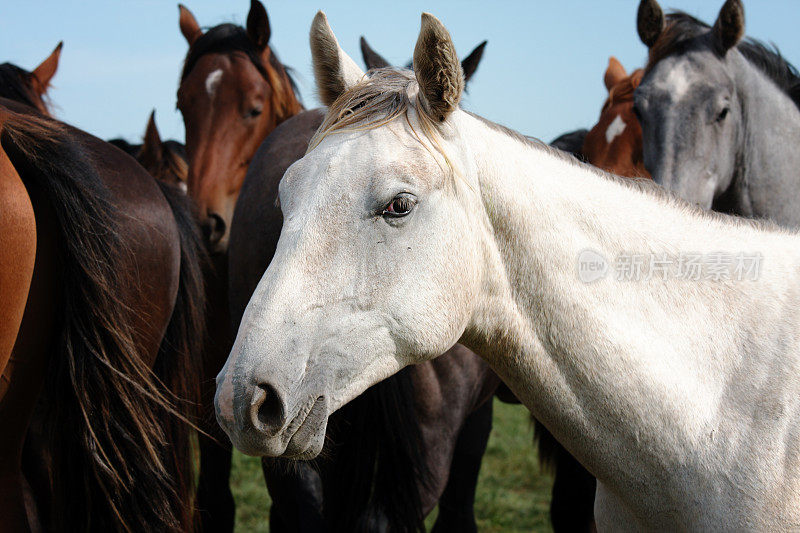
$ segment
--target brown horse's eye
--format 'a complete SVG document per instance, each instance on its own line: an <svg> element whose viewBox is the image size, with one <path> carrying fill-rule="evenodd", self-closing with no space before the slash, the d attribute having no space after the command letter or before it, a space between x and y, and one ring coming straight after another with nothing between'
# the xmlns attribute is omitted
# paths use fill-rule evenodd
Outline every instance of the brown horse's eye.
<svg viewBox="0 0 800 533"><path fill-rule="evenodd" d="M252 108L247 114L248 119L249 118L254 118L259 116L263 113L261 108Z"/></svg>
<svg viewBox="0 0 800 533"><path fill-rule="evenodd" d="M396 217L401 217L410 213L413 208L415 203L412 197L404 194L396 196L384 209L382 214L385 216Z"/></svg>

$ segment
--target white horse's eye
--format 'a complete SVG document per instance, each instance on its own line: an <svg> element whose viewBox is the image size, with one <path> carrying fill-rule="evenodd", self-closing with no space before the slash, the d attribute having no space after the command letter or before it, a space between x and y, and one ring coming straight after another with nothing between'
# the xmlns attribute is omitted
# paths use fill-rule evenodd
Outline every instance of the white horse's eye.
<svg viewBox="0 0 800 533"><path fill-rule="evenodd" d="M401 217L410 213L416 203L413 198L405 193L397 196L388 204L384 208L382 213L384 216L397 217Z"/></svg>

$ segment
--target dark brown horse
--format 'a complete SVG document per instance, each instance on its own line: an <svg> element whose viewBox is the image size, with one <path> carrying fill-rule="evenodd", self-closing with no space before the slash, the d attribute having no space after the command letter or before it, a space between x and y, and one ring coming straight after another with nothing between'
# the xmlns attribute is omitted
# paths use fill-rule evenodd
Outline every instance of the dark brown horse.
<svg viewBox="0 0 800 533"><path fill-rule="evenodd" d="M177 105L183 115L186 128L186 150L189 163L188 194L198 207L212 264L206 273L208 342L204 348L202 381L203 415L201 427L210 437L200 435L200 473L197 502L202 531L233 531L234 504L228 483L231 465L231 448L228 440L217 424L213 411L214 379L226 360L232 345L232 335L228 310L227 245L231 218L248 165L260 144L277 125L302 110L291 79L269 44L271 30L266 11L260 2L252 0L245 28L231 24L221 24L203 32L192 13L185 6L179 6L179 27L189 45L177 97Z"/></svg>
<svg viewBox="0 0 800 533"><path fill-rule="evenodd" d="M142 144L132 144L121 138L112 139L107 142L116 146L135 158L152 176L161 181L186 192L187 188L188 166L185 148L183 144L174 140L162 141L155 120L155 110L149 117Z"/></svg>
<svg viewBox="0 0 800 533"><path fill-rule="evenodd" d="M423 518L439 503L439 513L434 531L476 531L473 503L480 465L491 427L492 396L500 380L477 355L458 345L435 361L412 367L366 391L363 395L346 405L331 418L323 461L286 465L284 461L263 460L264 472L273 500L270 521L272 531L321 530L344 531L363 530L421 530ZM280 125L259 149L250 166L234 216L229 249L232 317L236 328L249 298L273 256L283 221L280 209L276 204L278 184L286 169L304 154L310 139L324 118L324 112L318 109L302 113ZM362 50L368 67L386 63L362 38ZM464 65L464 71L473 74L478 60ZM467 58L478 59L485 43Z"/></svg>
<svg viewBox="0 0 800 533"><path fill-rule="evenodd" d="M0 277L3 315L0 337L0 512L3 530L22 531L39 526L48 531L186 531L191 523L192 476L189 425L183 421L191 415L196 343L203 336L199 312L203 299L199 239L180 195L159 184L130 157L101 140L45 116L44 92L57 63L57 49L47 77L5 64L0 67L0 94L18 101L0 98L0 199L3 222L0 235L4 248ZM33 486L39 509L29 524L23 498L23 442L42 468L38 472L24 471ZM41 435L26 434L38 401L36 416L43 415Z"/></svg>

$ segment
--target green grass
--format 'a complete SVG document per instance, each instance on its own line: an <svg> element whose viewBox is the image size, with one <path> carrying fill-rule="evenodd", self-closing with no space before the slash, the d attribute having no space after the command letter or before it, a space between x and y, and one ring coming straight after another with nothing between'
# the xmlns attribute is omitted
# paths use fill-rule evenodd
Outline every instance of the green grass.
<svg viewBox="0 0 800 533"><path fill-rule="evenodd" d="M548 510L552 480L549 474L541 472L531 443L532 431L527 411L523 406L504 404L495 400L494 413L494 426L483 462L477 490L475 509L479 530L483 532L550 531ZM235 452L233 459L232 488L237 504L236 517L237 533L268 532L268 520L269 500L261 473L260 460ZM436 510L425 520L429 529L434 523Z"/></svg>

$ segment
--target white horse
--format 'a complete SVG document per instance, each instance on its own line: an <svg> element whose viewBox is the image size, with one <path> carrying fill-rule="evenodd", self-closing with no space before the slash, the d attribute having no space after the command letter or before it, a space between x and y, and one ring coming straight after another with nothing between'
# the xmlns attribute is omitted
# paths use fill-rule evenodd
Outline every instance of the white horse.
<svg viewBox="0 0 800 533"><path fill-rule="evenodd" d="M598 478L596 518L601 529L771 529L800 527L800 417L800 238L771 226L703 212L650 186L610 176L457 108L464 82L451 38L437 18L424 14L412 72L381 70L368 80L338 45L323 13L317 14L310 34L318 89L330 111L305 157L289 168L279 188L284 223L276 254L250 301L229 360L217 379L217 418L237 447L249 454L313 457L321 450L328 415L370 386L405 366L438 356L459 341L483 356L539 420ZM755 257L757 269L735 275L733 258ZM621 267L642 266L638 275Z"/></svg>

